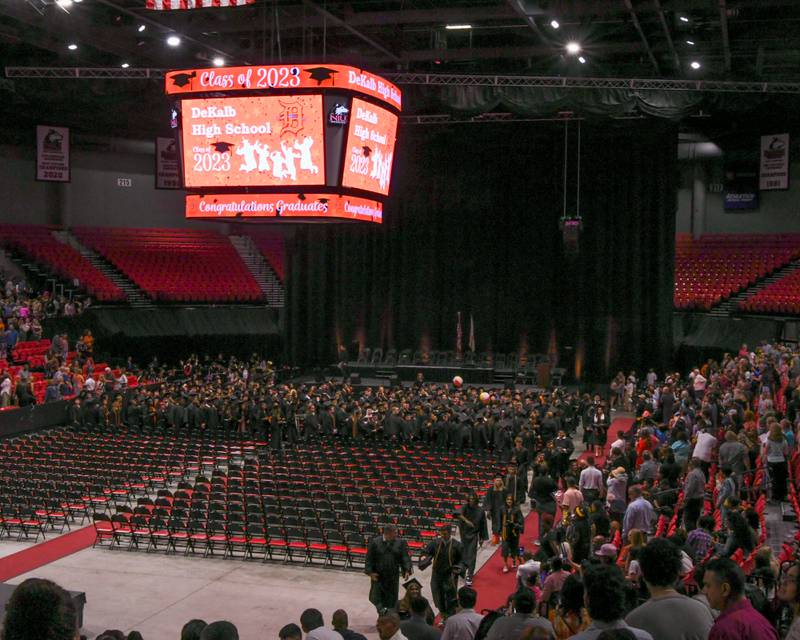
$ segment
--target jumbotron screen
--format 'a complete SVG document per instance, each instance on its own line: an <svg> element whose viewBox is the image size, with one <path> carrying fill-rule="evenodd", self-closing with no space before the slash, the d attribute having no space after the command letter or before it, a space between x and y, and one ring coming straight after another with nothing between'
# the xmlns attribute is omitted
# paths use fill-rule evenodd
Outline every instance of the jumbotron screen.
<svg viewBox="0 0 800 640"><path fill-rule="evenodd" d="M382 222L383 204L390 191L401 100L400 90L389 81L365 71L341 65L274 65L171 71L165 75L165 92L174 98L173 127L177 127L181 150L183 184L187 192L185 213L188 218L231 219L249 221L289 219L340 220Z"/></svg>
<svg viewBox="0 0 800 640"><path fill-rule="evenodd" d="M184 167L184 182L186 187L282 186L325 184L325 165L321 95L279 97L253 97L190 99L183 102L182 144Z"/></svg>

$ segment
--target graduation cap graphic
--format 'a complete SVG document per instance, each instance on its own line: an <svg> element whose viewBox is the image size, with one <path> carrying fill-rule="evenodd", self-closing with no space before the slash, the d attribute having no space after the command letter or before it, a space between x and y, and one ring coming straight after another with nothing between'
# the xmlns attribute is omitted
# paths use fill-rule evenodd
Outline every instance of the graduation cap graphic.
<svg viewBox="0 0 800 640"><path fill-rule="evenodd" d="M319 202L323 204L325 204L330 201L329 200L328 198L319 198L318 201Z"/></svg>
<svg viewBox="0 0 800 640"><path fill-rule="evenodd" d="M362 146L363 155L366 157L369 157L372 151L372 149L368 146Z"/></svg>
<svg viewBox="0 0 800 640"><path fill-rule="evenodd" d="M304 70L309 74L311 80L316 80L319 86L324 80L333 80L333 75L339 72L335 70L327 67L315 67Z"/></svg>
<svg viewBox="0 0 800 640"><path fill-rule="evenodd" d="M178 73L170 77L174 85L178 87L183 87L189 84L192 78L196 77L196 71L192 71L191 73Z"/></svg>
<svg viewBox="0 0 800 640"><path fill-rule="evenodd" d="M213 146L216 151L220 153L224 153L230 150L234 146L234 143L221 141L213 143Z"/></svg>
<svg viewBox="0 0 800 640"><path fill-rule="evenodd" d="M302 193L301 193L297 195L299 201L304 201L306 200L306 196Z"/></svg>

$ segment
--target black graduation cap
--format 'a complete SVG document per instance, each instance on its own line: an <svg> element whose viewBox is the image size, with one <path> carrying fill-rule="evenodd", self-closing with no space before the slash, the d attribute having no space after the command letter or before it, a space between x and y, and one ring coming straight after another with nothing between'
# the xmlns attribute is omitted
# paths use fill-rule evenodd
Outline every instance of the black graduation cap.
<svg viewBox="0 0 800 640"><path fill-rule="evenodd" d="M369 157L372 151L370 147L368 146L362 146L363 155L366 157Z"/></svg>
<svg viewBox="0 0 800 640"><path fill-rule="evenodd" d="M306 200L306 196L302 193L301 193L297 195L299 201L304 201Z"/></svg>
<svg viewBox="0 0 800 640"><path fill-rule="evenodd" d="M230 150L236 144L228 142L221 141L213 143L213 146L216 151L220 153L224 153Z"/></svg>
<svg viewBox="0 0 800 640"><path fill-rule="evenodd" d="M178 87L182 87L188 85L192 78L196 77L196 71L189 73L179 73L170 77L174 85Z"/></svg>
<svg viewBox="0 0 800 640"><path fill-rule="evenodd" d="M323 204L327 203L330 200L327 198L319 198L318 201L319 202Z"/></svg>
<svg viewBox="0 0 800 640"><path fill-rule="evenodd" d="M402 584L403 588L408 589L412 586L416 585L418 587L422 590L422 585L417 579L412 577L411 579L406 582Z"/></svg>
<svg viewBox="0 0 800 640"><path fill-rule="evenodd" d="M324 80L333 80L333 74L339 73L336 70L325 67L315 67L304 70L309 73L310 79L316 80L319 86Z"/></svg>

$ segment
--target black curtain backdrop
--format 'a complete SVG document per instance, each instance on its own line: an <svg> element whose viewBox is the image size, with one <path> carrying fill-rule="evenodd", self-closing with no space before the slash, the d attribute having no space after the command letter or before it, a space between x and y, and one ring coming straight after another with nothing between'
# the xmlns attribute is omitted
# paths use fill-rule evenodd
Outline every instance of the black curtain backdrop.
<svg viewBox="0 0 800 640"><path fill-rule="evenodd" d="M584 226L577 254L565 249L559 227L563 196L564 126L562 122L453 125L448 127L408 126L401 130L392 192L382 227L338 225L300 227L290 250L287 320L287 358L296 365L333 363L338 344L348 345L355 340L368 347L455 350L456 312L462 311L465 350L469 331L469 314L474 316L477 351L545 353L554 341L561 366L578 370L584 380L602 380L616 367L666 366L671 356L674 234L677 183L676 124L651 120L582 122L581 203ZM575 212L576 126L570 124L569 212Z"/></svg>

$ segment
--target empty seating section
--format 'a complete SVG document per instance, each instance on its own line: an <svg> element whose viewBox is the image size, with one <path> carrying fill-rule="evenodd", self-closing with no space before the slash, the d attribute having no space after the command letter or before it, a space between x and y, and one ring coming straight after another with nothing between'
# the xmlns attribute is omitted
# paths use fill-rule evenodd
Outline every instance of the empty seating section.
<svg viewBox="0 0 800 640"><path fill-rule="evenodd" d="M772 272L800 256L800 234L716 234L694 239L682 233L676 241L674 304L676 308L707 310L733 295L752 285Z"/></svg>
<svg viewBox="0 0 800 640"><path fill-rule="evenodd" d="M796 314L800 313L800 271L793 271L780 279L739 303L738 307L740 311L756 313L769 313Z"/></svg>
<svg viewBox="0 0 800 640"><path fill-rule="evenodd" d="M285 283L285 249L283 236L279 235L250 235L256 246L267 261L281 283Z"/></svg>
<svg viewBox="0 0 800 640"><path fill-rule="evenodd" d="M154 300L174 302L258 302L264 297L257 283L227 238L213 231L166 229L77 228L72 231L85 244L97 252L133 281Z"/></svg>
<svg viewBox="0 0 800 640"><path fill-rule="evenodd" d="M81 288L101 302L124 301L126 297L122 290L97 269L73 247L57 240L53 235L51 228L43 226L2 224L0 228L0 247L19 251L47 268L57 276L70 281L77 279Z"/></svg>

